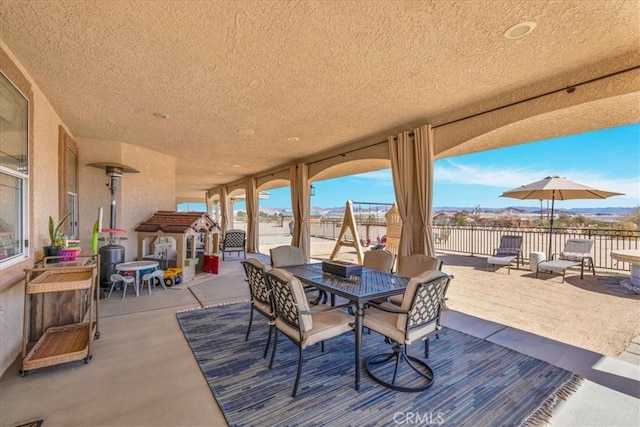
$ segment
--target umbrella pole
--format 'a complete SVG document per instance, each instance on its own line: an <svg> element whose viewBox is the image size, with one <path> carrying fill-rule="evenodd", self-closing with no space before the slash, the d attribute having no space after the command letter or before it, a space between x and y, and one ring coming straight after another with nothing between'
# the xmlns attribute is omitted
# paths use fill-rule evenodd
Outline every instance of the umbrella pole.
<svg viewBox="0 0 640 427"><path fill-rule="evenodd" d="M553 190L552 195L551 213L550 222L549 240L548 251L548 255L547 259L549 260L551 259L552 247L552 234L553 230L554 212L554 202L555 190Z"/></svg>

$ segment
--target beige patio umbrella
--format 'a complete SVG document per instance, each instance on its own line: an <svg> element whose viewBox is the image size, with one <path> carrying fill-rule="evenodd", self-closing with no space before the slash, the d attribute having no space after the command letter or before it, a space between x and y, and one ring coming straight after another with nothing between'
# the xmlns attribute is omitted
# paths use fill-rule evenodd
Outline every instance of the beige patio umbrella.
<svg viewBox="0 0 640 427"><path fill-rule="evenodd" d="M540 200L551 200L551 210L549 236L548 257L551 258L551 250L554 215L554 204L555 200L585 199L605 199L613 196L624 195L624 193L620 193L595 189L569 180L563 177L553 175L536 182L529 184L504 192L500 197L508 197L523 200L533 199Z"/></svg>

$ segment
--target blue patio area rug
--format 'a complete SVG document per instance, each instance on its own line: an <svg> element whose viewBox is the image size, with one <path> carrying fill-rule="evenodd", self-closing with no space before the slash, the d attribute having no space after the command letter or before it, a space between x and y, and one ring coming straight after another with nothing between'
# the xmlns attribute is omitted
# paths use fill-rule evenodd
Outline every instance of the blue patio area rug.
<svg viewBox="0 0 640 427"><path fill-rule="evenodd" d="M324 354L318 345L305 349L302 375L298 395L295 399L291 397L297 366L298 350L289 340L280 335L274 369L268 369L269 357L262 359L268 328L264 318L256 313L249 341L244 340L249 317L249 302L211 307L177 313L178 321L211 390L230 426L379 426L402 425L487 426L543 425L550 421L551 413L558 400L566 398L578 388L582 378L555 366L500 346L444 327L439 339L431 338L429 363L436 378L431 388L419 393L404 393L387 389L370 380L363 366L360 392L354 389L354 334L348 334L326 341ZM387 352L390 348L377 333L363 334L362 360L373 354ZM422 342L411 345L410 354L423 357Z"/></svg>

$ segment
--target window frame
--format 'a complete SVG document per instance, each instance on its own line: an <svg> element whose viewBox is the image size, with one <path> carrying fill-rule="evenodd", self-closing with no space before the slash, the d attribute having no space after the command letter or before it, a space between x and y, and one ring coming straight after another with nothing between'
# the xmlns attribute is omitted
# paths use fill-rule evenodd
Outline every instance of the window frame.
<svg viewBox="0 0 640 427"><path fill-rule="evenodd" d="M28 259L31 253L30 240L31 225L32 216L30 205L32 190L31 174L32 166L32 145L33 126L32 122L33 110L33 95L26 79L20 84L15 82L25 78L21 74L15 75L11 75L11 70L0 69L0 75L25 99L27 112L26 117L26 159L27 171L22 171L16 170L0 165L0 173L6 176L20 180L21 184L20 195L21 203L19 217L20 217L21 239L20 252L5 259L0 259L0 270L5 270ZM1 55L5 53L0 49L0 59L4 59ZM24 83L27 83L26 90Z"/></svg>
<svg viewBox="0 0 640 427"><path fill-rule="evenodd" d="M58 128L59 139L58 140L58 172L59 218L63 218L69 211L69 196L75 196L75 209L69 220L65 222L62 232L67 235L72 239L79 239L79 175L79 150L77 145L61 124ZM68 166L69 157L68 154L71 150L75 155L74 181L76 186L74 191L68 185L70 172ZM70 235L70 231L75 231L74 235ZM70 227L71 222L75 223Z"/></svg>

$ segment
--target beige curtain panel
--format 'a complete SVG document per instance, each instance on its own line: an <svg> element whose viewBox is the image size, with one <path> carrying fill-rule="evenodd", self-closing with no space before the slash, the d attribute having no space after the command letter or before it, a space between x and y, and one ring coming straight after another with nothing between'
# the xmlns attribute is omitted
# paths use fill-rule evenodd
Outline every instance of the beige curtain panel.
<svg viewBox="0 0 640 427"><path fill-rule="evenodd" d="M310 258L310 193L308 177L308 165L301 163L290 167L290 182L292 206L294 223L294 228L291 245L302 248L307 263Z"/></svg>
<svg viewBox="0 0 640 427"><path fill-rule="evenodd" d="M250 178L247 180L246 191L247 228L247 252L254 253L259 253L259 207L258 200L259 200L255 178Z"/></svg>
<svg viewBox="0 0 640 427"><path fill-rule="evenodd" d="M423 254L435 257L435 252L431 232L433 165L434 154L433 143L433 129L429 124L414 130L413 135L406 131L388 138L393 180L397 206L403 223L398 252L398 257L416 254Z"/></svg>
<svg viewBox="0 0 640 427"><path fill-rule="evenodd" d="M392 168L392 175L397 207L403 222L398 252L398 257L410 255L414 253L412 236L413 232L413 203L414 183L414 157L412 144L413 138L409 136L409 132L404 131L396 136L389 136L388 140L389 142L390 156Z"/></svg>
<svg viewBox="0 0 640 427"><path fill-rule="evenodd" d="M431 233L433 202L433 173L434 151L434 133L431 125L426 125L415 129L414 132L416 178L417 188L417 199L422 229L418 236L415 252L433 257L435 257L435 252L432 231Z"/></svg>

